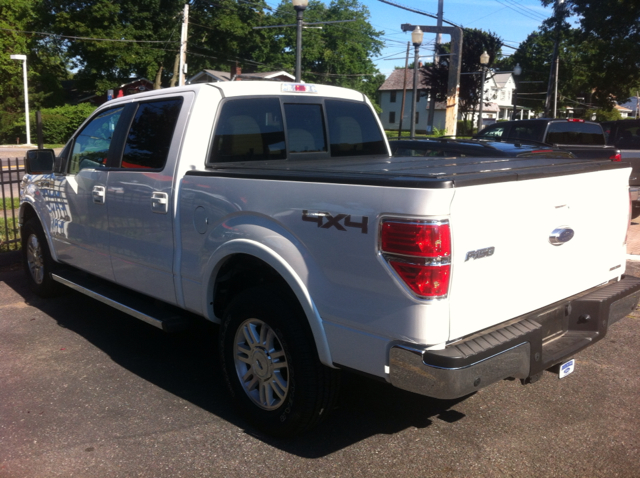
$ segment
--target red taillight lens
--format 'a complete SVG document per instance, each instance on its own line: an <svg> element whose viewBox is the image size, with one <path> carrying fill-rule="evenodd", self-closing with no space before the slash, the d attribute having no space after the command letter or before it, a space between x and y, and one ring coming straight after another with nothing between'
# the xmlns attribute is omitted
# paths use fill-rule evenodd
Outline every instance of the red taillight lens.
<svg viewBox="0 0 640 478"><path fill-rule="evenodd" d="M424 257L446 257L451 255L451 245L449 224L436 224L406 223L389 221L383 223L381 233L381 248L383 252L413 256Z"/></svg>
<svg viewBox="0 0 640 478"><path fill-rule="evenodd" d="M445 296L448 292L450 269L450 265L436 266L428 266L404 263L391 260L389 263L400 277L412 291L418 295L426 297Z"/></svg>
<svg viewBox="0 0 640 478"><path fill-rule="evenodd" d="M621 153L618 152L610 157L609 159L614 162L621 162Z"/></svg>
<svg viewBox="0 0 640 478"><path fill-rule="evenodd" d="M451 234L448 222L444 221L417 221L387 220L382 223L380 234L380 248L383 256L390 266L411 291L420 297L429 298L442 298L448 294L451 265Z"/></svg>

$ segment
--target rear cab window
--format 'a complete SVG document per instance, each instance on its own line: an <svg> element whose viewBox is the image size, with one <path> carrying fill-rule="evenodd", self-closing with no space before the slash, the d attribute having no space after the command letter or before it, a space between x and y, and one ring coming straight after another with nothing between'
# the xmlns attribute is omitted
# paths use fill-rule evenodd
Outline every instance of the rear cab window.
<svg viewBox="0 0 640 478"><path fill-rule="evenodd" d="M575 145L605 145L605 138L602 127L597 124L568 121L561 121L555 122L549 124L547 132L546 142L552 144Z"/></svg>
<svg viewBox="0 0 640 478"><path fill-rule="evenodd" d="M231 98L224 101L215 126L209 155L208 163L239 163L272 160L300 160L379 155L388 155L386 143L372 110L367 104L362 102L311 97L275 97Z"/></svg>

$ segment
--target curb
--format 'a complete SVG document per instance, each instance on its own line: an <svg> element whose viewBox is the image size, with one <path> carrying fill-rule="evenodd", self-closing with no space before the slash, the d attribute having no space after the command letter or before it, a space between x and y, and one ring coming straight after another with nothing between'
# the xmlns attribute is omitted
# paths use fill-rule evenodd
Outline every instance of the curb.
<svg viewBox="0 0 640 478"><path fill-rule="evenodd" d="M15 264L20 263L22 259L20 251L11 251L4 253L0 253L0 267Z"/></svg>

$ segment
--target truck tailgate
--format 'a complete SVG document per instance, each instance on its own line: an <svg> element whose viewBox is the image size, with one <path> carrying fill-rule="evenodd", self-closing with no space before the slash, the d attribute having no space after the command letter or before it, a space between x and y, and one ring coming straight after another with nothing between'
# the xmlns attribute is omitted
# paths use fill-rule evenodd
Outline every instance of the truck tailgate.
<svg viewBox="0 0 640 478"><path fill-rule="evenodd" d="M620 276L625 270L625 239L629 208L628 183L629 169L612 170L457 188L451 205L452 257L451 285L449 290L450 312L450 339L453 340L532 311ZM559 245L552 245L549 238L553 231L562 227L575 231L573 238Z"/></svg>

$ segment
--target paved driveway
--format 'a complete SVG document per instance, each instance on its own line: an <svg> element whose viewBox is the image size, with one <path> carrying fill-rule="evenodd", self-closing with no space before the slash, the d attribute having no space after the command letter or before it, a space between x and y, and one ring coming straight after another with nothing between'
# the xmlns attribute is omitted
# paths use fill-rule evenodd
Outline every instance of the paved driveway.
<svg viewBox="0 0 640 478"><path fill-rule="evenodd" d="M637 477L640 464L640 317L627 317L613 326L605 340L578 355L576 372L561 381L549 372L537 384L522 386L516 381L503 381L463 400L449 401L432 400L346 373L342 398L330 421L309 435L290 441L278 441L252 433L236 415L222 388L220 370L216 362L216 327L204 325L178 336L166 334L73 291L47 302L27 292L19 266L0 268L0 478L101 477L363 477L432 476Z"/></svg>

